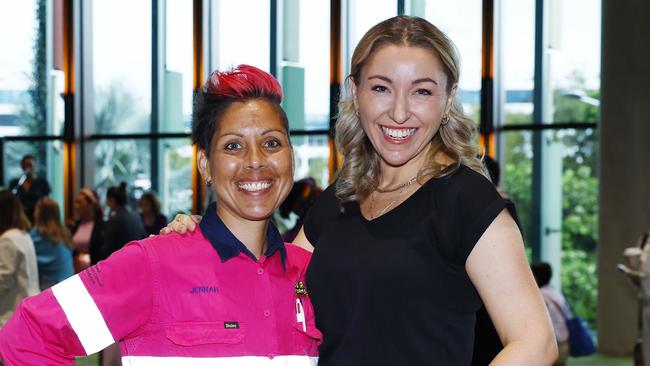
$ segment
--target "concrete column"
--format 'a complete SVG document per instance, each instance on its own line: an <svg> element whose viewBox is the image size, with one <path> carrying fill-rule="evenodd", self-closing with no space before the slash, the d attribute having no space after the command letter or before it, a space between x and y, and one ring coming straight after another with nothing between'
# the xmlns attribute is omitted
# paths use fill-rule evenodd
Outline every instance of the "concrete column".
<svg viewBox="0 0 650 366"><path fill-rule="evenodd" d="M646 0L602 0L602 101L600 134L600 207L598 277L599 281L598 310L598 339L600 352L615 355L631 354L637 333L637 303L636 290L623 275L616 270L616 266L622 259L623 248L633 245L639 235L650 228L650 46L650 2Z"/></svg>

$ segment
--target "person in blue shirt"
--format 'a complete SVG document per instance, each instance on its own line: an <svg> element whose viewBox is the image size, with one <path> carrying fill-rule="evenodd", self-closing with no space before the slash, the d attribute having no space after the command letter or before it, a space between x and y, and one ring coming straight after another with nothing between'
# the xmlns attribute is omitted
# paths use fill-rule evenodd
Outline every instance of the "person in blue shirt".
<svg viewBox="0 0 650 366"><path fill-rule="evenodd" d="M38 267L40 289L43 290L52 286L60 282L74 274L72 259L72 252L70 248L72 244L71 236L68 230L62 223L60 215L60 208L56 201L48 198L43 198L36 205L34 213L34 226L30 232L35 247Z"/></svg>

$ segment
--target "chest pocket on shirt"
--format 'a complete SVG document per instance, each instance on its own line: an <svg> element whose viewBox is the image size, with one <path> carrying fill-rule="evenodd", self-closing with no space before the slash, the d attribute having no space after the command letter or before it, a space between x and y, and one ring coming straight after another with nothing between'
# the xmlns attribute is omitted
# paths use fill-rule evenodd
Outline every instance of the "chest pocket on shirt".
<svg viewBox="0 0 650 366"><path fill-rule="evenodd" d="M241 328L233 329L224 329L224 322L211 322L207 323L173 324L166 326L165 329L166 337L172 342L177 345L184 346L194 346L210 344L236 344L241 343L244 339L245 334Z"/></svg>
<svg viewBox="0 0 650 366"><path fill-rule="evenodd" d="M294 299L294 312L296 316L293 320L292 324L295 330L294 335L295 343L298 348L297 349L305 350L306 354L317 355L317 346L322 343L322 333L316 328L313 308L309 297L301 297ZM303 314L304 318L299 318L298 314L300 312Z"/></svg>

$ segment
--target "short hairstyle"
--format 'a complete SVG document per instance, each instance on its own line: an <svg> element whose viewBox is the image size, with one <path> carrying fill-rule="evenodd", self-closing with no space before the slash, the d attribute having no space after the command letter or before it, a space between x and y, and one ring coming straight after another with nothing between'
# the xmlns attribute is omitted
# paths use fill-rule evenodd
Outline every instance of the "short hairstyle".
<svg viewBox="0 0 650 366"><path fill-rule="evenodd" d="M28 231L30 228L30 223L24 212L22 203L21 203L20 199L9 190L0 191L0 236L6 231L10 229L18 229L24 231Z"/></svg>
<svg viewBox="0 0 650 366"><path fill-rule="evenodd" d="M128 197L127 194L127 184L124 182L122 182L117 186L110 187L107 191L107 198L112 198L118 206L123 207L126 205Z"/></svg>
<svg viewBox="0 0 650 366"><path fill-rule="evenodd" d="M143 193L143 194L140 199L149 202L150 205L155 215L160 215L161 213L161 204L159 199L155 192L151 191L150 191Z"/></svg>
<svg viewBox="0 0 650 366"><path fill-rule="evenodd" d="M363 69L377 52L384 47L391 45L424 48L440 58L447 78L447 93L452 93L459 80L460 64L458 53L454 44L442 31L426 20L418 17L402 15L390 18L375 25L362 37L353 53L351 63L351 71L346 80L347 89L352 81L359 86ZM367 196L376 188L378 183L380 158L363 130L351 96L339 101L339 113L336 128L336 149L345 157L336 185L336 195L343 202L355 201ZM487 177L487 173L477 154L474 138L477 132L476 125L463 114L461 105L453 99L449 114L449 121L438 130L431 140L427 165L418 174L418 178L431 175L438 176L450 174L463 164ZM448 167L436 162L435 157L441 151L456 162Z"/></svg>
<svg viewBox="0 0 650 366"><path fill-rule="evenodd" d="M531 264L531 269L537 283L540 288L549 284L552 277L552 268L550 264L546 262L538 261L540 262L535 262Z"/></svg>
<svg viewBox="0 0 650 366"><path fill-rule="evenodd" d="M283 98L283 93L279 82L271 75L253 66L247 65L240 65L232 69L224 71L213 71L202 89L198 92L194 108L194 117L192 129L192 141L209 156L212 138L223 116L233 102L245 102L252 99L262 99L267 101L274 107L280 116L288 135L288 117L280 105Z"/></svg>

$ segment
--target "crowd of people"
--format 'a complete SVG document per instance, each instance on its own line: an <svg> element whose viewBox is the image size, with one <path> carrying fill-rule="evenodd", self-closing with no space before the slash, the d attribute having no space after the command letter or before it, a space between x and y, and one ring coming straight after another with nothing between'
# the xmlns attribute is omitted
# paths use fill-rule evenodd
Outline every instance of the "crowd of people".
<svg viewBox="0 0 650 366"><path fill-rule="evenodd" d="M471 365L473 352L483 343L475 339L476 313L483 307L500 345L486 362L495 365L551 365L558 357L558 345L546 307L526 257L513 203L496 188L475 146L475 125L463 113L456 97L459 78L459 57L451 40L434 25L419 17L397 16L376 24L361 39L352 56L346 97L341 100L335 134L337 150L343 155L343 165L334 183L322 191L309 179L293 185L294 159L281 86L273 76L248 64L213 72L196 98L192 134L198 169L203 181L215 198L202 217L179 216L168 226L153 195L142 196L140 217L127 208L125 184L110 188L105 199L111 215L104 222L98 195L83 188L75 200L76 219L71 234L61 221L56 202L43 198L34 205L34 233L17 197L29 178L17 180L18 190L0 192L0 200L11 202L11 220L0 222L3 240L13 242L13 255L22 257L24 289L8 286L14 298L1 315L6 323L0 330L0 359L9 365L44 364L73 364L75 355L88 355L119 343L122 359L133 365L210 364L225 361L261 365ZM271 219L278 207L285 218L292 212L300 218L284 239ZM60 282L71 271L70 266L82 271ZM34 249L33 238L38 238L41 253ZM283 201L301 196L305 202ZM37 264L43 267L40 285ZM55 270L66 265L66 273Z"/></svg>
<svg viewBox="0 0 650 366"><path fill-rule="evenodd" d="M155 192L145 192L139 200L141 211L139 215L126 207L127 195L125 183L109 188L106 195L107 217L97 192L88 188L81 188L74 200L74 218L66 222L62 218L60 204L49 197L50 189L46 180L35 175L35 164L34 157L27 155L22 160L24 175L11 181L10 188L0 192L0 274L0 296L5 304L0 310L0 328L11 315L20 300L52 286L82 271L106 258L129 242L145 238L150 233L156 233L167 224L167 217L160 212L160 203Z"/></svg>

